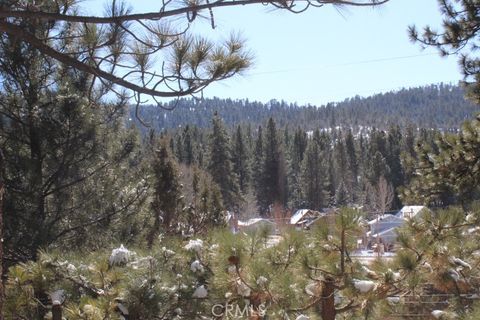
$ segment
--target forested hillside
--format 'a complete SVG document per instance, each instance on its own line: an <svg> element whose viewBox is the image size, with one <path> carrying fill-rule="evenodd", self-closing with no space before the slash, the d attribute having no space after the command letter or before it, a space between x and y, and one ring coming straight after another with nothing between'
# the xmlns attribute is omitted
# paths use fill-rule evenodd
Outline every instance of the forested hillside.
<svg viewBox="0 0 480 320"><path fill-rule="evenodd" d="M365 98L357 97L351 98L339 103L332 103L322 106L309 105L305 106L274 100L267 103L245 100L218 99L218 98L200 100L182 99L162 106L168 109L175 108L172 112L155 106L143 106L138 115L157 131L173 128L187 124L192 126L205 127L209 126L213 112L217 112L227 126L231 126L242 123L249 123L257 126L272 117L281 128L287 124L291 127L300 126L307 130L340 126L346 128L351 128L355 131L362 127L374 127L380 129L386 129L393 124L404 126L411 125L422 128L436 128L444 130L457 129L464 120L471 118L479 108L465 99L463 89L458 86L439 84L419 88L403 89L399 91L380 94ZM135 121L135 110L131 110L131 119Z"/></svg>

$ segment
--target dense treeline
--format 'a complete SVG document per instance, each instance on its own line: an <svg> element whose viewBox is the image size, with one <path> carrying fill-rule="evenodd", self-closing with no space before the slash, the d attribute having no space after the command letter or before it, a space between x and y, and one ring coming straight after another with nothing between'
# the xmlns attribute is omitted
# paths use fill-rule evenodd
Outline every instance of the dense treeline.
<svg viewBox="0 0 480 320"><path fill-rule="evenodd" d="M268 214L275 203L292 210L300 208L320 209L332 206L363 206L369 211L395 209L403 205L398 191L411 181L415 168L416 146L431 146L444 133L439 130L392 126L385 130L372 129L364 132L354 134L351 129L343 129L323 130L318 128L306 131L303 127L280 127L272 118L255 128L250 124L237 126L228 130L219 115L214 114L210 127L204 128L189 125L170 132L166 131L161 134L170 138L170 147L178 162L188 166L193 165L208 171L219 186L228 209L238 208L244 215Z"/></svg>
<svg viewBox="0 0 480 320"><path fill-rule="evenodd" d="M245 100L221 99L217 98L198 100L183 99L163 105L166 109L176 108L171 111L152 106L144 106L139 111L139 116L153 128L157 131L183 126L187 124L200 127L209 127L211 116L214 111L218 113L228 127L244 123L249 123L255 126L265 123L271 116L280 127L288 126L293 127L299 126L307 130L313 130L317 128L331 128L339 126L346 128L352 128L354 132L364 127L373 127L386 130L393 124L405 127L409 125L421 128L440 128L444 130L458 129L461 123L470 118L478 111L478 107L464 99L464 90L458 86L443 84L437 84L419 88L403 89L398 91L375 95L367 98L356 97L337 103L331 103L319 107L311 105L302 106L282 101L273 100L267 103ZM131 120L137 120L133 109L130 115Z"/></svg>

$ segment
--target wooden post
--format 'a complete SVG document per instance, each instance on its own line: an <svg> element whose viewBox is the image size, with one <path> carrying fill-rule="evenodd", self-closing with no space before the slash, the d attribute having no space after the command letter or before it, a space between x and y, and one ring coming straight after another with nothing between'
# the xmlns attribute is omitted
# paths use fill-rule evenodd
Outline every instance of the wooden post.
<svg viewBox="0 0 480 320"><path fill-rule="evenodd" d="M321 316L322 320L335 320L336 315L335 300L334 294L335 292L334 279L330 277L326 277L324 281L322 281L322 291L321 298L322 296L321 305Z"/></svg>
<svg viewBox="0 0 480 320"><path fill-rule="evenodd" d="M60 304L55 304L57 305L52 305L52 320L62 320L62 305Z"/></svg>
<svg viewBox="0 0 480 320"><path fill-rule="evenodd" d="M65 299L65 294L64 290L58 290L51 293L50 292L50 297L52 304L52 320L62 320L62 304L64 303Z"/></svg>

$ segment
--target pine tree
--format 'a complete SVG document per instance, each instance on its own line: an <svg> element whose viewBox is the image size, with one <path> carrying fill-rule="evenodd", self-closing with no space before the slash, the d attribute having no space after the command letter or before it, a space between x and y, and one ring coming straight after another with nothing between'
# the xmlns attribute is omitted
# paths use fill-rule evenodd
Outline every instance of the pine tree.
<svg viewBox="0 0 480 320"><path fill-rule="evenodd" d="M270 206L277 202L283 204L282 194L283 194L281 179L284 174L281 170L283 166L280 147L280 143L278 139L278 134L274 120L270 118L267 124L265 138L264 156L263 160L261 176L261 185L258 191L257 198L258 205L262 214L266 214L268 211Z"/></svg>
<svg viewBox="0 0 480 320"><path fill-rule="evenodd" d="M351 130L349 130L345 138L345 145L348 167L347 165L348 170L351 174L352 182L351 189L355 200L357 198L356 193L358 186L358 177L359 173L357 153L355 147L355 141Z"/></svg>
<svg viewBox="0 0 480 320"><path fill-rule="evenodd" d="M304 159L304 155L307 144L307 136L305 132L298 127L294 134L292 143L291 143L288 162L289 166L288 176L289 192L289 207L294 208L299 208L304 205L304 201L302 195L302 178L301 174L302 162Z"/></svg>
<svg viewBox="0 0 480 320"><path fill-rule="evenodd" d="M234 171L238 176L238 180L240 189L243 194L246 194L250 178L249 158L249 154L247 149L247 145L245 144L244 139L243 133L240 125L238 125L233 139L234 145L232 150L233 155L233 159Z"/></svg>
<svg viewBox="0 0 480 320"><path fill-rule="evenodd" d="M39 249L51 246L72 248L85 245L99 246L114 232L113 225L119 233L122 229L121 220L127 234L135 212L141 212L141 204L146 195L145 176L138 149L139 142L134 129L126 130L123 117L127 101L120 99L111 99L109 103L102 103L102 92L91 88L93 79L83 73L65 67L44 58L40 53L21 43L4 41L0 47L1 63L9 61L8 70L2 69L3 83L0 102L0 141L5 157L5 241L6 255L13 261L24 260L35 257ZM96 95L98 100L89 100L85 98L88 92Z"/></svg>
<svg viewBox="0 0 480 320"><path fill-rule="evenodd" d="M308 144L302 165L302 177L301 184L303 192L302 193L305 204L307 208L315 210L320 210L328 205L328 192L326 189L328 185L328 177L326 167L325 155L321 152L318 144L315 139L311 139Z"/></svg>
<svg viewBox="0 0 480 320"><path fill-rule="evenodd" d="M446 206L450 204L459 203L465 205L480 198L480 191L478 187L480 180L478 160L480 159L480 141L479 137L480 127L480 119L476 118L463 124L461 131L457 134L438 134L436 142L432 145L426 144L417 146L417 152L418 162L415 167L416 174L409 184L403 191L402 198L407 201L415 200L425 204Z"/></svg>
<svg viewBox="0 0 480 320"><path fill-rule="evenodd" d="M353 173L349 170L350 166L349 160L347 154L344 138L340 138L335 147L335 183L336 187L335 196L338 191L342 192L342 197L348 196L348 199L344 199L346 203L352 203L353 197L354 180ZM341 137L341 133L338 135Z"/></svg>
<svg viewBox="0 0 480 320"><path fill-rule="evenodd" d="M208 170L214 181L220 188L224 204L227 209L232 209L238 206L241 201L240 189L238 183L238 176L234 173L231 152L231 146L229 137L223 125L221 118L216 113L212 120L212 126L211 133L209 137L209 155Z"/></svg>
<svg viewBox="0 0 480 320"><path fill-rule="evenodd" d="M258 195L260 192L261 187L263 178L262 177L263 172L262 170L264 159L263 131L262 126L258 126L257 138L255 144L253 156L252 171L252 180L255 192Z"/></svg>
<svg viewBox="0 0 480 320"><path fill-rule="evenodd" d="M191 130L189 125L186 125L185 129L183 130L182 137L182 144L183 148L182 157L183 161L186 165L190 165L194 164L195 160L193 147L192 134Z"/></svg>
<svg viewBox="0 0 480 320"><path fill-rule="evenodd" d="M170 154L166 143L163 139L160 144L155 156L154 162L152 166L154 173L154 197L151 206L154 219L154 223L147 236L147 246L151 248L158 233L162 231L168 234L178 231L179 215L182 209L181 205L182 193L182 188L178 178L178 173L177 164Z"/></svg>

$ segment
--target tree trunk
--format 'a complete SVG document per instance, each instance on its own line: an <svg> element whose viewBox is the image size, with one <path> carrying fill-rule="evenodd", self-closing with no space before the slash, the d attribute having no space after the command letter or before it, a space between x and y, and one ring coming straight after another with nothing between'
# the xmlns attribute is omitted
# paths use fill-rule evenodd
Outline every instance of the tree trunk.
<svg viewBox="0 0 480 320"><path fill-rule="evenodd" d="M52 320L62 320L62 306L60 305L53 305L52 308Z"/></svg>
<svg viewBox="0 0 480 320"><path fill-rule="evenodd" d="M321 312L321 316L322 320L335 320L336 315L334 291L335 291L334 282L334 278L327 277L322 283L322 289Z"/></svg>
<svg viewBox="0 0 480 320"><path fill-rule="evenodd" d="M3 230L3 211L4 205L3 201L4 197L4 162L3 153L0 148L0 320L4 320L3 313L3 307L5 294L3 284L3 241L4 237Z"/></svg>

